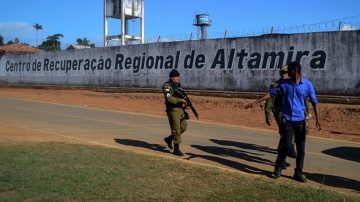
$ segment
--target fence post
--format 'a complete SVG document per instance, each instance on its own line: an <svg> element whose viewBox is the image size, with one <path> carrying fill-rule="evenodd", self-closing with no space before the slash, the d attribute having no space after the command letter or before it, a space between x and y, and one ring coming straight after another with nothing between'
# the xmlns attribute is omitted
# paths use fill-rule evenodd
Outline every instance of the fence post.
<svg viewBox="0 0 360 202"><path fill-rule="evenodd" d="M341 31L341 27L342 23L340 20L339 24L338 31Z"/></svg>

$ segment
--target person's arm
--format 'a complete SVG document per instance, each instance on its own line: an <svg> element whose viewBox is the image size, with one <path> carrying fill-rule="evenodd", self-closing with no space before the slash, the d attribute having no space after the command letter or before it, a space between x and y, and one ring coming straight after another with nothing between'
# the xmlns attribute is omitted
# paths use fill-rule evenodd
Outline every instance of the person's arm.
<svg viewBox="0 0 360 202"><path fill-rule="evenodd" d="M261 102L269 99L270 97L271 99L270 93L266 93L264 96L255 101L244 106L245 109L252 107L253 107L257 104Z"/></svg>
<svg viewBox="0 0 360 202"><path fill-rule="evenodd" d="M316 126L319 132L321 130L320 119L319 114L318 103L314 104L313 103L313 107L316 120Z"/></svg>
<svg viewBox="0 0 360 202"><path fill-rule="evenodd" d="M314 113L316 121L316 126L319 132L321 129L319 113L318 103L315 92L314 88L311 82L310 84L310 88L309 97L313 107L314 111Z"/></svg>
<svg viewBox="0 0 360 202"><path fill-rule="evenodd" d="M252 107L253 107L257 104L263 101L267 100L271 98L271 96L273 96L277 95L281 93L281 88L280 88L281 86L279 85L269 90L269 92L267 93L262 97L255 101L244 106L245 109Z"/></svg>
<svg viewBox="0 0 360 202"><path fill-rule="evenodd" d="M183 103L181 104L186 104L186 100L175 97L173 95L174 92L173 91L168 83L165 83L163 87L163 91L166 101L172 104L178 104Z"/></svg>
<svg viewBox="0 0 360 202"><path fill-rule="evenodd" d="M273 106L274 98L274 97L269 98L267 101L266 99L264 111L265 112L266 124L270 126L271 124L271 114Z"/></svg>
<svg viewBox="0 0 360 202"><path fill-rule="evenodd" d="M305 113L306 117L311 118L311 114L310 110L311 106L309 100L308 102L308 97L305 101L305 108L306 106Z"/></svg>

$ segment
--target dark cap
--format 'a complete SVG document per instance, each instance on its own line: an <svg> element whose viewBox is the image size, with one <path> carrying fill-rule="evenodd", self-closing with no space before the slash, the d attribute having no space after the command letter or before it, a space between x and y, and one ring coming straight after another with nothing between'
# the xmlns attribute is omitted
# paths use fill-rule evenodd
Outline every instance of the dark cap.
<svg viewBox="0 0 360 202"><path fill-rule="evenodd" d="M176 69L172 69L169 74L169 76L170 78L175 77L179 77L180 75L180 74Z"/></svg>

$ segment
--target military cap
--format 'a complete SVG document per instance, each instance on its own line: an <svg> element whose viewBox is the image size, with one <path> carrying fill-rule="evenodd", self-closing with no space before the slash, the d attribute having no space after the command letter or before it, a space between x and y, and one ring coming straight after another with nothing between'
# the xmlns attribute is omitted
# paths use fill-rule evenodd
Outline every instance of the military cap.
<svg viewBox="0 0 360 202"><path fill-rule="evenodd" d="M287 65L283 65L282 67L281 65L280 72L281 73L287 73L288 71L288 66Z"/></svg>

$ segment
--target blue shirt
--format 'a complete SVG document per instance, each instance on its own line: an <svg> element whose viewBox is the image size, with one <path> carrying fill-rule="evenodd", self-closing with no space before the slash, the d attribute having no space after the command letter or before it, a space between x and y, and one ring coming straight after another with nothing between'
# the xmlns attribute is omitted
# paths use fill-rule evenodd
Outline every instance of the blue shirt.
<svg viewBox="0 0 360 202"><path fill-rule="evenodd" d="M309 97L313 105L318 103L313 85L310 81L305 79L301 78L300 82L297 84L290 79L284 79L280 81L278 86L273 88L269 90L270 95L273 96L281 94L283 97L283 118L288 121L301 121L305 120L305 111L306 105L305 107L306 98Z"/></svg>

